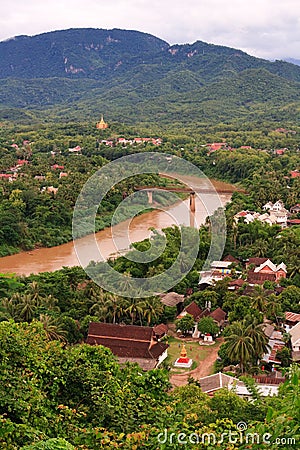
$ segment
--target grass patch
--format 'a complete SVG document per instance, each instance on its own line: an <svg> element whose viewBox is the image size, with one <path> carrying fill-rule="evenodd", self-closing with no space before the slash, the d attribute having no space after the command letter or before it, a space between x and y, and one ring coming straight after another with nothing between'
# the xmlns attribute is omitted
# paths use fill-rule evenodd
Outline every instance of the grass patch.
<svg viewBox="0 0 300 450"><path fill-rule="evenodd" d="M168 342L169 346L168 351L168 357L165 363L171 366L172 373L182 373L188 370L193 370L198 366L200 362L204 360L208 354L210 348L206 347L201 347L198 342L193 341L193 342L184 341L173 337L168 337ZM191 369L186 369L174 368L174 363L179 356L181 351L183 342L184 342L186 349L187 353L187 357L192 358L193 362Z"/></svg>

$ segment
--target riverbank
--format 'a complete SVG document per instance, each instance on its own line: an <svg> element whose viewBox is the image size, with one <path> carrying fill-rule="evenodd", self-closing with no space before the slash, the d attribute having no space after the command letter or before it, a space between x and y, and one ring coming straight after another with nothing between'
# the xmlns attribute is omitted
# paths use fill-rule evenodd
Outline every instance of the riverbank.
<svg viewBox="0 0 300 450"><path fill-rule="evenodd" d="M196 211L194 216L190 217L189 208L189 198L183 201L179 201L176 205L160 210L156 209L134 217L111 227L108 227L92 235L86 236L78 240L77 243L89 257L90 262L99 260L99 248L103 259L107 259L112 255L128 249L131 243L141 241L149 237L151 228L160 230L175 224L189 226L191 225L191 218L194 220L194 226L198 227L205 222L207 215L207 210L201 199L197 195L196 202ZM79 264L74 246L73 241L54 247L37 249L27 252L22 252L12 255L0 258L0 273L14 273L18 275L29 275L32 273L51 272L66 267L78 266ZM216 189L230 189L230 193L219 194L220 204L225 205L230 199L233 192L237 190L236 186L214 180L212 181ZM98 246L95 250L95 238Z"/></svg>

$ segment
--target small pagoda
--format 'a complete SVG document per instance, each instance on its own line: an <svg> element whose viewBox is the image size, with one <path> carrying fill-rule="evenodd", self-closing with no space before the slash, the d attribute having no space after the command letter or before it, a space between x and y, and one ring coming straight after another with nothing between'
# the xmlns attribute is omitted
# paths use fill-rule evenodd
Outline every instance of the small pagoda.
<svg viewBox="0 0 300 450"><path fill-rule="evenodd" d="M108 124L104 121L103 115L101 115L101 119L100 122L97 123L96 126L97 129L104 129L108 128Z"/></svg>
<svg viewBox="0 0 300 450"><path fill-rule="evenodd" d="M180 356L180 357L176 359L175 363L174 364L175 367L184 368L191 368L193 361L193 360L187 357L187 352L185 346L185 345L183 342Z"/></svg>

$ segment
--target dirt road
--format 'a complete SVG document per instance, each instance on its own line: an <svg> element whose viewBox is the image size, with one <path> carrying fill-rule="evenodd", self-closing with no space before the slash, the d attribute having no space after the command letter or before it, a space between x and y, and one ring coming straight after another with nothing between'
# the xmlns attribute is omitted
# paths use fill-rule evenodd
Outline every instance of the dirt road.
<svg viewBox="0 0 300 450"><path fill-rule="evenodd" d="M217 358L219 348L223 341L223 339L218 339L215 345L209 348L207 357L202 361L200 361L198 366L196 369L180 374L175 374L170 376L170 381L173 387L181 386L186 385L190 376L197 380L208 375L212 374L213 366Z"/></svg>

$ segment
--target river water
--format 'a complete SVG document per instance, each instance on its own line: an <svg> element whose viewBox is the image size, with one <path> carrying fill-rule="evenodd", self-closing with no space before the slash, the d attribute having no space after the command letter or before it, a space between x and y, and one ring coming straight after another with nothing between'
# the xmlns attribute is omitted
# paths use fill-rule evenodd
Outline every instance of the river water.
<svg viewBox="0 0 300 450"><path fill-rule="evenodd" d="M154 210L135 217L112 227L107 228L95 234L97 243L101 249L101 254L104 259L116 253L126 249L131 242L136 242L148 238L151 232L149 229L154 228L158 230L175 224L179 225L198 226L204 222L208 214L206 209L200 198L196 195L196 211L194 215L189 212L189 199L180 201L173 206L168 208L164 211L160 210ZM23 252L13 255L0 258L0 273L15 273L18 275L28 275L32 273L48 272L58 270L65 266L70 267L80 265L74 246L73 241L53 248L42 248L27 252ZM232 193L236 188L229 184L216 181L212 181L218 193L226 189L226 194L219 193L220 202L223 206L230 200ZM78 241L77 246L83 249L89 260L99 260L94 257L92 246L94 242L94 236L86 236Z"/></svg>

